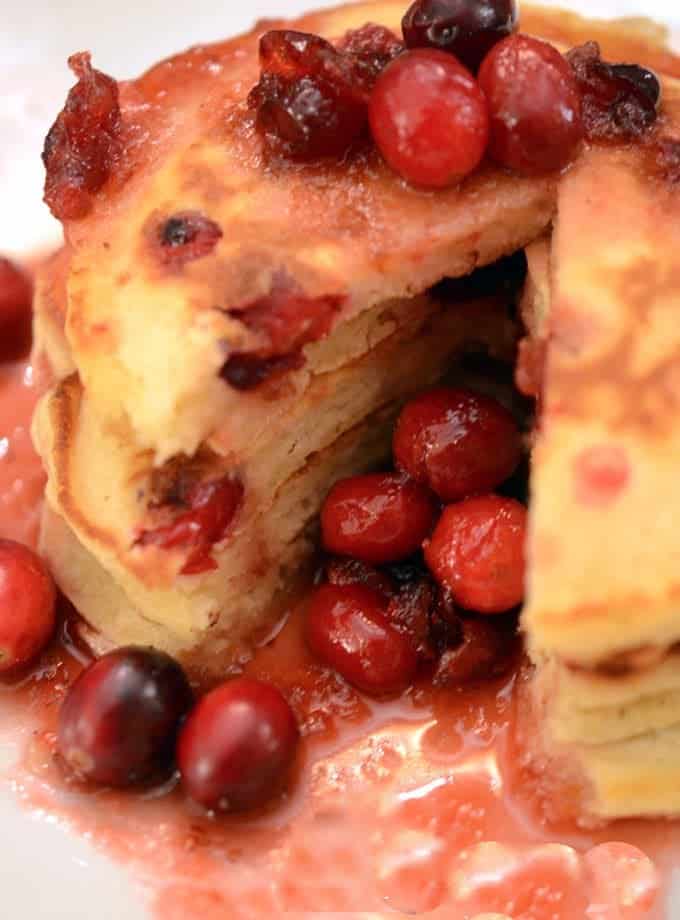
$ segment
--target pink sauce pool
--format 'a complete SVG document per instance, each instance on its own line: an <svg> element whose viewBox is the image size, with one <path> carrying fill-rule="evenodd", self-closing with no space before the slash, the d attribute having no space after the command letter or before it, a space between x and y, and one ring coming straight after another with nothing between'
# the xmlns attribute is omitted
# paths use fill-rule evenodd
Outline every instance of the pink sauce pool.
<svg viewBox="0 0 680 920"><path fill-rule="evenodd" d="M22 761L0 780L13 788L27 808L58 814L105 852L128 865L133 876L144 884L152 911L164 920L300 917L311 915L369 917L427 912L429 917L464 920L487 912L505 914L516 920L666 920L665 903L671 867L680 860L680 829L672 822L624 822L590 833L570 825L550 826L543 821L531 789L517 770L512 741L519 671L484 686L466 690L435 690L424 680L395 702L370 702L312 661L301 640L302 606L271 643L261 649L247 671L277 683L293 704L304 731L303 750L293 789L266 810L247 817L210 817L188 804L174 783L134 793L90 792L68 781L54 757L54 732L60 699L82 664L63 641L47 652L33 673L13 683L0 684L0 741L20 739L24 746ZM29 365L0 366L0 535L35 544L44 479L28 431L37 388Z"/></svg>

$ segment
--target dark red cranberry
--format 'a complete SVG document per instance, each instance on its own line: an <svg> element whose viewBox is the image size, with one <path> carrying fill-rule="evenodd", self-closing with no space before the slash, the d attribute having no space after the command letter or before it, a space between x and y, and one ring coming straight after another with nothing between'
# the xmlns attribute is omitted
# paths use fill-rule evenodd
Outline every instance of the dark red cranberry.
<svg viewBox="0 0 680 920"><path fill-rule="evenodd" d="M154 545L167 549L183 549L187 554L187 559L181 571L184 575L198 574L218 567L212 556L213 546L226 538L230 527L242 501L244 489L240 481L227 476L221 479L194 484L182 499L188 510L180 512L171 523L142 533L137 542L142 546Z"/></svg>
<svg viewBox="0 0 680 920"><path fill-rule="evenodd" d="M444 651L438 663L433 682L439 686L459 686L477 681L496 677L504 673L511 663L514 644L511 636L496 628L494 624L481 619L464 618L460 619L460 631L459 644Z"/></svg>
<svg viewBox="0 0 680 920"><path fill-rule="evenodd" d="M193 800L211 810L234 811L252 808L264 803L281 789L295 758L299 737L299 730L293 711L278 689L271 685L254 679L240 678L225 683L206 695L190 715L180 735L177 747L177 761L184 787Z"/></svg>
<svg viewBox="0 0 680 920"><path fill-rule="evenodd" d="M402 22L403 33L408 48L430 47L452 53L472 71L476 72L485 56L496 43L513 32L517 24L518 16L516 0L416 0L409 9Z"/></svg>
<svg viewBox="0 0 680 920"><path fill-rule="evenodd" d="M409 402L402 412L396 425L393 442L395 465L415 480L428 486L445 502L457 501L465 497L490 491L512 475L520 462L522 449L521 434L512 416L500 403L486 396L462 389L439 388L425 393Z"/></svg>
<svg viewBox="0 0 680 920"><path fill-rule="evenodd" d="M586 135L591 140L628 140L640 136L656 121L661 93L660 82L653 73L636 65L612 65L602 60L597 42L590 42L571 51L567 57L575 73L583 102L583 118Z"/></svg>
<svg viewBox="0 0 680 920"><path fill-rule="evenodd" d="M69 92L65 106L47 135L43 153L46 176L44 198L54 216L61 220L79 219L87 215L92 207L92 197L108 180L121 153L121 119L118 84L110 77L93 68L89 53L80 53L69 58L69 65L78 78L78 82Z"/></svg>
<svg viewBox="0 0 680 920"><path fill-rule="evenodd" d="M458 619L452 607L448 605L438 585L428 576L401 585L399 591L390 600L387 610L387 618L394 627L408 638L421 661L433 661L457 638L459 631Z"/></svg>
<svg viewBox="0 0 680 920"><path fill-rule="evenodd" d="M249 96L249 104L256 112L256 127L270 153L285 157L305 160L344 155L367 128L367 87L357 81L350 62L331 44L318 36L287 30L267 32L260 41L261 79Z"/></svg>
<svg viewBox="0 0 680 920"><path fill-rule="evenodd" d="M470 73L452 56L436 50L424 49L404 53L389 65L379 77L372 95L369 110L370 127L377 145L389 165L403 177L414 184L426 187L439 188L452 185L476 169L485 153L488 140L489 121L486 102L477 83Z"/></svg>
<svg viewBox="0 0 680 920"><path fill-rule="evenodd" d="M0 543L0 673L28 664L40 654L51 638L55 627L55 613L56 591L54 582L43 561L28 547L10 540L2 539Z"/></svg>
<svg viewBox="0 0 680 920"><path fill-rule="evenodd" d="M528 175L540 174L564 168L572 161L583 138L583 123L579 88L571 67L562 55L550 44L525 35L513 35L496 45L484 60L479 72L479 84L488 101L490 120L489 154L501 165Z"/></svg>
<svg viewBox="0 0 680 920"><path fill-rule="evenodd" d="M225 363L220 373L221 378L233 388L240 391L247 392L256 389L268 381L274 380L289 371L298 369L304 366L305 360L302 352L298 350L289 355L277 357L264 358L257 355L245 353L234 353Z"/></svg>
<svg viewBox="0 0 680 920"><path fill-rule="evenodd" d="M192 693L182 668L166 654L150 648L129 647L112 652L90 665L70 688L62 707L59 720L58 747L61 757L79 779L102 785L124 787L154 778L171 765L177 732L193 701Z"/></svg>
<svg viewBox="0 0 680 920"><path fill-rule="evenodd" d="M223 235L221 227L198 211L188 211L176 214L166 220L158 229L161 259L165 264L180 265L201 258L211 253Z"/></svg>
<svg viewBox="0 0 680 920"><path fill-rule="evenodd" d="M387 65L404 51L404 45L393 32L383 26L369 23L356 30L349 31L338 45L338 50L350 57L354 65L353 69L358 80L369 89L373 87L378 76Z"/></svg>
<svg viewBox="0 0 680 920"><path fill-rule="evenodd" d="M325 573L326 579L330 584L339 586L350 585L363 585L378 592L387 600L396 593L396 586L388 574L357 559L335 558L328 561L325 566Z"/></svg>
<svg viewBox="0 0 680 920"><path fill-rule="evenodd" d="M29 351L31 339L32 311L32 285L30 277L17 265L8 259L0 257L0 360L11 360L21 357Z"/></svg>
<svg viewBox="0 0 680 920"><path fill-rule="evenodd" d="M323 585L316 590L312 597L306 625L307 642L314 655L322 662L335 670L351 684L369 695L382 696L395 694L407 688L414 678L418 664L417 655L409 638L393 627L387 618L385 600L380 594L362 585L345 586Z"/></svg>
<svg viewBox="0 0 680 920"><path fill-rule="evenodd" d="M335 485L326 499L321 512L322 535L325 549L334 554L348 556L373 564L393 562L406 558L418 550L431 531L436 517L436 508L434 500L425 488L403 476L391 474L369 474L342 480Z"/></svg>
<svg viewBox="0 0 680 920"><path fill-rule="evenodd" d="M522 602L524 594L525 550L527 515L525 507L513 499L492 495L468 499L446 508L425 551L426 560L436 579L450 591L456 603L464 609L490 614L508 611Z"/></svg>

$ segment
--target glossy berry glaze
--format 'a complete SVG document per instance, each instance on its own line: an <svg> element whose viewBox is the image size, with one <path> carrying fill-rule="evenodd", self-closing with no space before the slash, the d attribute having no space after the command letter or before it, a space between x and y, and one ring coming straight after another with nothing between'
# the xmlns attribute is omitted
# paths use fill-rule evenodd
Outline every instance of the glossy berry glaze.
<svg viewBox="0 0 680 920"><path fill-rule="evenodd" d="M680 835L671 822L627 822L587 833L571 823L545 824L531 785L519 770L520 754L513 740L518 688L522 679L515 662L502 655L494 665L483 626L468 626L463 645L440 660L438 677L424 672L405 693L379 702L358 692L315 660L303 639L308 603L304 599L272 641L260 648L246 675L272 682L287 697L297 716L303 738L290 789L259 812L213 818L188 802L172 780L157 788L122 792L92 790L66 777L55 756L59 706L67 688L82 668L83 655L68 644L68 628L32 671L0 685L0 747L20 745L21 759L2 776L29 808L60 816L102 850L129 865L132 875L144 879L151 910L166 920L279 917L285 912L296 919L320 911L353 912L357 918L394 911L431 911L429 917L460 920L494 910L522 920L584 920L589 904L600 905L593 917L620 920L667 917L656 894L657 868L663 879L680 850ZM0 458L0 535L34 543L43 478L26 432L35 397L34 372L24 363L0 366L0 429L7 440ZM395 624L395 597L399 597L403 616L417 616L417 604L405 613L403 591L412 583L408 565L372 581ZM358 567L336 561L327 568L328 581L356 581ZM498 676L477 684L469 682L481 665L487 674L500 662ZM371 580L370 567L363 565L363 578Z"/></svg>

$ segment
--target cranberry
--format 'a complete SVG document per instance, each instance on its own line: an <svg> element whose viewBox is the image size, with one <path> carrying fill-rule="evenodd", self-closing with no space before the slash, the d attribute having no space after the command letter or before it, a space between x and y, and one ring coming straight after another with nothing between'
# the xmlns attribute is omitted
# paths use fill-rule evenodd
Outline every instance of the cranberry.
<svg viewBox="0 0 680 920"><path fill-rule="evenodd" d="M511 414L494 399L463 389L438 388L425 393L409 402L401 413L394 434L393 449L396 466L415 480L429 486L443 501L452 502L465 497L490 491L512 475L521 460L521 434Z"/></svg>
<svg viewBox="0 0 680 920"><path fill-rule="evenodd" d="M516 0L416 0L409 9L402 22L403 33L408 48L431 47L455 54L457 58L471 70L475 72L490 49L499 41L513 32L517 24L518 14Z"/></svg>
<svg viewBox="0 0 680 920"><path fill-rule="evenodd" d="M227 476L222 479L194 484L181 499L188 509L180 513L171 524L142 532L136 543L142 546L156 545L166 549L179 548L187 552L187 559L181 571L184 575L196 574L216 569L217 565L211 554L213 546L226 538L230 527L242 501L244 489L240 481Z"/></svg>
<svg viewBox="0 0 680 920"><path fill-rule="evenodd" d="M338 50L349 56L353 63L353 70L358 80L369 89L373 87L378 76L387 65L404 51L404 45L389 29L373 23L369 23L358 29L349 31L338 46Z"/></svg>
<svg viewBox="0 0 680 920"><path fill-rule="evenodd" d="M110 77L93 68L88 52L71 56L69 65L78 78L78 83L69 91L65 106L47 135L43 153L43 161L46 168L45 200L54 216L61 220L77 219L86 216L92 207L92 196L105 185L121 152L121 119L118 84Z"/></svg>
<svg viewBox="0 0 680 920"><path fill-rule="evenodd" d="M224 234L218 224L196 211L188 211L176 214L165 221L158 230L161 260L166 264L181 265L207 255L213 250Z"/></svg>
<svg viewBox="0 0 680 920"><path fill-rule="evenodd" d="M0 539L0 672L8 671L26 664L36 658L48 643L54 631L56 619L55 613L56 591L54 582L43 561L28 547L10 540Z"/></svg>
<svg viewBox="0 0 680 920"><path fill-rule="evenodd" d="M434 683L439 686L459 686L475 681L496 677L505 672L511 661L510 651L513 645L511 638L505 635L490 622L479 619L466 618L461 620L460 642L456 647L447 649L440 658L434 678Z"/></svg>
<svg viewBox="0 0 680 920"><path fill-rule="evenodd" d="M390 576L386 573L357 559L335 558L330 560L325 567L326 580L331 584L340 586L347 585L363 585L380 593L385 599L389 599L395 592L396 588Z"/></svg>
<svg viewBox="0 0 680 920"><path fill-rule="evenodd" d="M168 655L150 648L129 647L117 650L97 660L84 671L70 689L60 712L58 742L59 754L77 777L97 784L123 787L151 779L171 764L177 732L193 701L191 689L182 668Z"/></svg>
<svg viewBox="0 0 680 920"><path fill-rule="evenodd" d="M419 549L434 525L436 512L434 500L423 486L399 475L379 473L353 477L338 482L328 495L321 511L321 521L324 546L330 552L355 558L371 564L380 564L404 559Z"/></svg>
<svg viewBox="0 0 680 920"><path fill-rule="evenodd" d="M276 155L305 160L329 156L341 157L366 130L366 115L367 87L357 80L350 61L328 42L318 36L287 30L267 32L260 41L261 79L249 96L249 104L256 112L256 126L268 151Z"/></svg>
<svg viewBox="0 0 680 920"><path fill-rule="evenodd" d="M11 360L24 356L30 347L32 316L32 284L28 275L8 259L0 257L0 360Z"/></svg>
<svg viewBox="0 0 680 920"><path fill-rule="evenodd" d="M528 175L540 174L564 168L572 161L583 138L583 123L579 88L570 65L554 47L547 43L525 35L512 35L494 47L484 61L479 72L479 83L488 101L490 118L490 154L500 165Z"/></svg>
<svg viewBox="0 0 680 920"><path fill-rule="evenodd" d="M454 599L462 608L487 613L499 613L509 610L522 602L524 592L526 521L527 516L525 507L513 499L492 495L468 499L446 508L425 551L426 560L436 579L451 592Z"/></svg>
<svg viewBox="0 0 680 920"><path fill-rule="evenodd" d="M660 83L653 73L636 65L611 65L601 59L599 44L591 42L570 52L568 58L575 74L583 102L583 119L587 138L594 140L612 139L628 140L642 135L656 120L661 93Z"/></svg>
<svg viewBox="0 0 680 920"><path fill-rule="evenodd" d="M280 789L293 763L299 738L299 729L293 712L286 700L275 686L253 679L240 678L225 683L206 695L190 715L180 735L177 747L177 760L184 788L193 800L212 810L231 811L248 809L263 803Z"/></svg>
<svg viewBox="0 0 680 920"><path fill-rule="evenodd" d="M437 50L422 49L404 53L386 68L377 81L369 106L369 120L374 139L385 159L394 170L410 182L424 187L441 188L455 183L473 171L483 159L488 140L489 122L486 101L475 79L454 57Z"/></svg>
<svg viewBox="0 0 680 920"><path fill-rule="evenodd" d="M387 618L396 629L408 637L420 660L432 661L457 637L459 630L458 619L453 609L448 605L439 588L430 577L423 577L418 580L402 584L397 594L390 600L387 610Z"/></svg>
<svg viewBox="0 0 680 920"><path fill-rule="evenodd" d="M380 696L395 694L408 687L415 675L418 663L416 653L409 639L391 625L385 613L386 605L383 597L369 588L360 585L346 586L323 585L316 590L312 598L306 626L306 633L308 645L317 658L335 670L351 684L369 695Z"/></svg>

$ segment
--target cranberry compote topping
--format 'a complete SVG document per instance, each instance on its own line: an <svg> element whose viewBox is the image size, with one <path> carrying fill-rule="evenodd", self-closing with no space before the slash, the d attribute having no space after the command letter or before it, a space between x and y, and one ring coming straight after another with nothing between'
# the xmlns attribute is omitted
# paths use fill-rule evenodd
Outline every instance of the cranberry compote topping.
<svg viewBox="0 0 680 920"><path fill-rule="evenodd" d="M187 559L180 573L187 575L196 574L216 569L217 565L211 554L213 546L225 538L242 500L244 489L239 480L227 476L221 479L194 484L181 499L187 510L180 512L170 524L143 532L136 543L142 546L156 545L165 549L183 549L187 554Z"/></svg>
<svg viewBox="0 0 680 920"><path fill-rule="evenodd" d="M87 215L92 207L92 196L105 185L121 152L120 131L121 119L118 85L112 78L92 68L90 55L86 52L71 56L68 64L79 79L68 95L65 106L47 135L43 153L43 161L46 168L45 200L54 216L61 220L79 219Z"/></svg>
<svg viewBox="0 0 680 920"><path fill-rule="evenodd" d="M323 585L316 590L312 597L306 625L306 637L310 649L319 660L335 670L351 684L369 695L380 696L396 694L407 688L415 676L418 661L416 652L409 638L391 625L385 613L386 605L383 597L371 589L361 585L347 586Z"/></svg>
<svg viewBox="0 0 680 920"><path fill-rule="evenodd" d="M492 495L469 499L446 508L425 551L426 560L436 579L451 592L454 599L462 608L488 614L508 611L522 602L524 594L525 554L527 515L525 507L513 499Z"/></svg>
<svg viewBox="0 0 680 920"><path fill-rule="evenodd" d="M507 669L512 659L510 653L513 647L512 639L498 629L491 623L485 620L467 617L461 620L460 641L457 646L444 651L438 663L433 682L440 686L457 686L498 676Z"/></svg>
<svg viewBox="0 0 680 920"><path fill-rule="evenodd" d="M446 602L439 587L428 576L417 581L407 582L402 585L396 595L390 600L387 610L387 618L394 627L408 637L420 660L433 661L447 647L459 637L459 622L454 608Z"/></svg>
<svg viewBox="0 0 680 920"><path fill-rule="evenodd" d="M177 732L193 701L192 693L183 670L171 657L154 649L130 647L110 653L89 666L70 689L60 712L58 738L58 752L77 778L99 784L122 787L154 778L171 765Z"/></svg>
<svg viewBox="0 0 680 920"><path fill-rule="evenodd" d="M200 258L209 254L215 247L223 235L220 226L199 212L189 211L176 214L165 221L158 229L158 240L162 262L167 264L180 265Z"/></svg>
<svg viewBox="0 0 680 920"><path fill-rule="evenodd" d="M341 157L366 130L367 87L353 70L353 61L319 36L288 30L265 33L260 42L261 80L250 94L249 104L256 112L256 126L268 151L276 155L305 160L329 156Z"/></svg>
<svg viewBox="0 0 680 920"><path fill-rule="evenodd" d="M206 695L190 715L180 735L177 747L177 761L184 787L191 798L208 809L226 811L244 810L262 804L280 790L294 760L299 738L299 729L291 708L277 688L257 680L241 678L224 684Z"/></svg>
<svg viewBox="0 0 680 920"><path fill-rule="evenodd" d="M0 540L0 672L8 671L26 664L38 656L50 640L55 628L55 609L56 591L54 582L43 561L30 548L10 540Z"/></svg>
<svg viewBox="0 0 680 920"><path fill-rule="evenodd" d="M370 588L379 593L387 600L396 593L396 586L389 574L356 559L340 558L334 558L327 562L325 568L326 580L331 584L340 586L349 585L362 585Z"/></svg>
<svg viewBox="0 0 680 920"><path fill-rule="evenodd" d="M387 162L397 173L416 185L435 188L451 185L473 171L480 163L487 146L489 125L486 101L474 77L452 56L438 50L424 49L404 53L387 67L377 81L369 107L370 126L376 143Z"/></svg>
<svg viewBox="0 0 680 920"><path fill-rule="evenodd" d="M371 474L342 480L335 485L326 499L321 512L321 522L324 547L334 554L350 556L372 564L380 564L404 559L418 550L434 525L436 514L435 502L426 488L402 476L390 474Z"/></svg>
<svg viewBox="0 0 680 920"><path fill-rule="evenodd" d="M32 285L29 276L13 262L0 256L0 360L13 360L26 354L30 347L32 315Z"/></svg>
<svg viewBox="0 0 680 920"><path fill-rule="evenodd" d="M595 42L590 42L571 51L567 57L576 76L583 101L583 119L587 138L594 140L620 140L632 139L644 133L656 121L661 92L660 83L653 73L636 65L611 65L601 59L599 45Z"/></svg>
<svg viewBox="0 0 680 920"><path fill-rule="evenodd" d="M349 31L338 45L338 50L352 57L354 65L353 70L359 81L369 89L373 87L378 76L387 65L404 50L404 45L389 29L373 23L369 23L359 29Z"/></svg>
<svg viewBox="0 0 680 920"><path fill-rule="evenodd" d="M499 41L512 33L517 25L518 14L516 0L416 0L409 9L401 23L407 48L431 47L452 53L472 71L476 72L488 51Z"/></svg>
<svg viewBox="0 0 680 920"><path fill-rule="evenodd" d="M492 490L513 474L521 459L521 434L512 416L498 401L467 390L440 388L425 393L409 402L400 415L394 434L393 451L396 465L414 479L429 486L442 500L449 502Z"/></svg>
<svg viewBox="0 0 680 920"><path fill-rule="evenodd" d="M513 35L496 45L483 62L479 74L479 83L488 101L491 127L489 151L492 157L501 165L528 175L539 174L564 168L573 160L583 136L583 126L579 88L569 63L550 44L525 35Z"/></svg>

